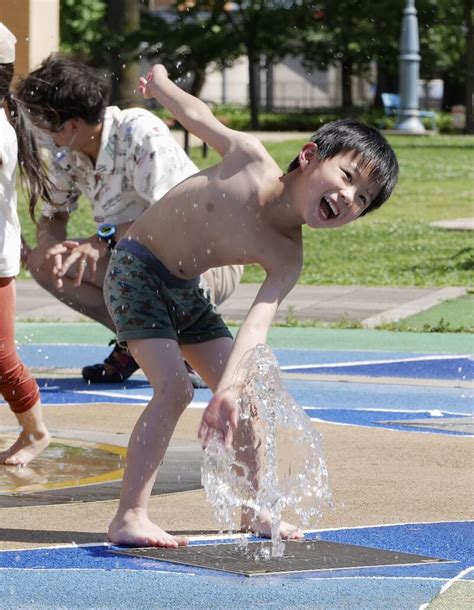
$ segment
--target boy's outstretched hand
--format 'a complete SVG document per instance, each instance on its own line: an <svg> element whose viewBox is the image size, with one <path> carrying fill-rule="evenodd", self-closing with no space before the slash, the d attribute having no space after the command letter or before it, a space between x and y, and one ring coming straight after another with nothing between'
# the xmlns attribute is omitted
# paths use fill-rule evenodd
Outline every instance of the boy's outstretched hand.
<svg viewBox="0 0 474 610"><path fill-rule="evenodd" d="M140 77L138 87L140 94L146 99L150 99L154 97L154 88L158 84L159 80L164 79L168 79L168 74L167 70L164 65L160 64L155 64L151 69L145 77Z"/></svg>
<svg viewBox="0 0 474 610"><path fill-rule="evenodd" d="M209 403L203 415L198 433L198 437L202 442L203 449L206 449L214 433L222 440L227 448L231 448L234 434L237 428L238 416L238 406L233 393L230 389L225 389L215 394Z"/></svg>

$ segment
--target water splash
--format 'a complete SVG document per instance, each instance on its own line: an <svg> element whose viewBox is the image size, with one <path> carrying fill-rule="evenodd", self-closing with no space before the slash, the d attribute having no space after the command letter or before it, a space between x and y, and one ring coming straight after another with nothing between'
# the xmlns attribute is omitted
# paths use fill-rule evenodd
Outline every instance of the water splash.
<svg viewBox="0 0 474 610"><path fill-rule="evenodd" d="M323 507L331 504L327 470L322 451L320 435L315 431L309 417L290 395L283 382L277 360L271 349L265 345L259 345L244 355L235 376L233 389L239 405L239 416L238 427L231 450L227 450L217 438L212 439L205 452L202 468L202 482L217 519L223 530L239 529L240 508L245 507L259 513L269 513L271 522L272 556L282 556L284 548L280 533L281 511L292 508L303 525L314 525L321 515Z"/></svg>

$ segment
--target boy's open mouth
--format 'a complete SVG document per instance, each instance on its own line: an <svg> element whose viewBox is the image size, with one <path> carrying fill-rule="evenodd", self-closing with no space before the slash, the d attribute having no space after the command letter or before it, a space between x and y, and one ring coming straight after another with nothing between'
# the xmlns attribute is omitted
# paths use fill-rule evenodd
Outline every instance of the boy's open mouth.
<svg viewBox="0 0 474 610"><path fill-rule="evenodd" d="M330 219L337 218L340 213L335 203L326 197L322 197L320 207L322 214L325 219Z"/></svg>

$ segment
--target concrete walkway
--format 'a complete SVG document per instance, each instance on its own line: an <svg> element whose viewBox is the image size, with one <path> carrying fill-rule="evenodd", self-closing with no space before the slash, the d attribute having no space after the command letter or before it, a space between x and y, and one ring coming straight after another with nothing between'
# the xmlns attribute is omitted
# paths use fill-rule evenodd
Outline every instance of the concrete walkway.
<svg viewBox="0 0 474 610"><path fill-rule="evenodd" d="M283 302L277 316L278 321L290 320L327 322L334 323L344 319L362 323L364 328L373 328L384 322L394 322L430 308L443 301L456 298L466 293L465 289L460 287L436 288L391 288L348 286L317 286L297 285ZM68 322L88 319L59 302L32 280L19 280L17 284L17 321L39 321ZM229 300L222 305L220 310L227 321L242 322L258 290L258 284L241 284Z"/></svg>

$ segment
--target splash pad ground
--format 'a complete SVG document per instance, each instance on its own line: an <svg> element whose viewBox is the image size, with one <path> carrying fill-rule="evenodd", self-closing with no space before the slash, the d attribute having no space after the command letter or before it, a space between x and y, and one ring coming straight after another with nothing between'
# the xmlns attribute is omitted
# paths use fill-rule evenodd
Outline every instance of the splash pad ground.
<svg viewBox="0 0 474 610"><path fill-rule="evenodd" d="M305 409L322 436L335 508L324 515L317 531L307 531L307 548L297 560L289 558L287 569L253 578L223 570L219 556L229 554L229 536L219 534L199 479L201 454L196 438L197 422L210 393L198 389L194 402L180 421L151 501L151 516L168 530L189 534L192 551L205 548L210 559L204 567L122 554L106 543L105 531L117 505L123 455L132 426L152 392L145 379L138 374L121 386L87 386L78 376L82 364L100 360L107 350L104 346L66 344L35 343L33 331L20 347L23 357L39 377L46 419L53 434L53 445L24 473L0 466L0 588L3 607L72 608L168 607L241 608L262 605L278 608L315 606L322 608L438 607L469 607L473 592L471 466L472 462L472 362L467 356L469 344L444 342L440 335L430 349L425 340L417 348L411 335L404 344L366 344L364 330L345 334L343 345L322 342L318 329L305 329L305 350L297 332L275 348L290 392ZM9 409L0 408L0 448L10 441L15 431ZM304 564L311 552L324 565L294 570L295 563ZM256 538L248 544L266 544Z"/></svg>

